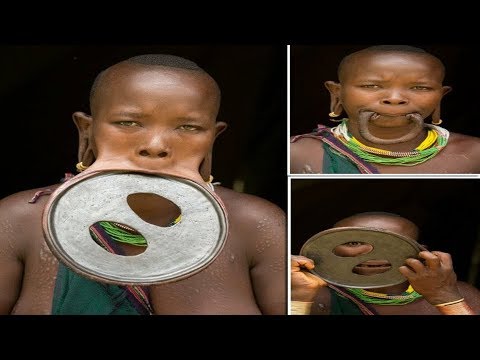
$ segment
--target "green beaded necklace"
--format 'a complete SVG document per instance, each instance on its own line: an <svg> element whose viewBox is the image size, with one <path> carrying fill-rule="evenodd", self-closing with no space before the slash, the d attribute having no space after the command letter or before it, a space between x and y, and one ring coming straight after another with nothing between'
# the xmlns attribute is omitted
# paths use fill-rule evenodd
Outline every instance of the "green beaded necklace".
<svg viewBox="0 0 480 360"><path fill-rule="evenodd" d="M147 247L147 242L144 236L139 233L135 230L125 225L114 222L102 221L98 223L112 239L118 242L125 243L132 245L137 246ZM173 226L181 220L181 215L180 215L167 226Z"/></svg>
<svg viewBox="0 0 480 360"><path fill-rule="evenodd" d="M426 124L426 126L437 132L438 136L436 143L432 146L423 150L413 150L406 156L396 156L394 157L382 156L372 153L370 153L363 148L361 143L353 141L352 136L348 131L347 123L348 119L343 119L341 124L336 127L331 129L332 133L348 147L354 153L361 158L369 162L378 164L389 165L414 166L424 162L432 158L438 154L440 150L444 148L448 143L449 133L447 130L434 125Z"/></svg>
<svg viewBox="0 0 480 360"><path fill-rule="evenodd" d="M129 228L124 225L112 222L105 221L101 221L100 225L111 238L116 241L129 244L131 245L147 247L147 242L144 236L134 230Z"/></svg>
<svg viewBox="0 0 480 360"><path fill-rule="evenodd" d="M422 297L422 295L416 292L410 285L408 289L399 295L391 295L373 292L362 289L356 288L345 288L356 297L366 303L374 304L379 305L404 305L412 302Z"/></svg>

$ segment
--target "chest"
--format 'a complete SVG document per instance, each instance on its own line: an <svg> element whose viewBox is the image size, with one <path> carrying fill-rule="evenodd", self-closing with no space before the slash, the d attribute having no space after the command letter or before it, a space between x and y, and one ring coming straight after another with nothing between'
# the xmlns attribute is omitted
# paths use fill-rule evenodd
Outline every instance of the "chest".
<svg viewBox="0 0 480 360"><path fill-rule="evenodd" d="M13 311L14 314L50 314L52 304L58 266L58 261L52 253L44 241L39 241L36 246L31 248L25 259L24 277L23 281L22 290L19 298Z"/></svg>
<svg viewBox="0 0 480 360"><path fill-rule="evenodd" d="M401 166L375 165L379 172L385 174L468 174L475 173L478 169L475 168L475 161L468 156L460 153L444 152L446 153L441 153L432 159L420 164L412 166Z"/></svg>
<svg viewBox="0 0 480 360"><path fill-rule="evenodd" d="M378 314L379 315L441 315L433 306L423 299L420 299L412 303L404 305L393 306L381 305L374 305L373 307Z"/></svg>

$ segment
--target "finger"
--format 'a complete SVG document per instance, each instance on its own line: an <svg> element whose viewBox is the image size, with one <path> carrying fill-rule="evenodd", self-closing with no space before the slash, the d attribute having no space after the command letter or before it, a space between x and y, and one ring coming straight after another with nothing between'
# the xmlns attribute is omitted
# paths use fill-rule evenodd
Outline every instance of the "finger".
<svg viewBox="0 0 480 360"><path fill-rule="evenodd" d="M417 274L413 271L407 266L400 266L399 268L399 272L408 279L412 278Z"/></svg>
<svg viewBox="0 0 480 360"><path fill-rule="evenodd" d="M303 170L302 168L302 173L307 174L313 174L314 172L311 167L310 165L306 164L305 163Z"/></svg>
<svg viewBox="0 0 480 360"><path fill-rule="evenodd" d="M313 260L310 259L306 257L302 256L293 255L292 257L291 255L291 265L292 269L294 268L298 268L303 267L309 270L313 269L315 266Z"/></svg>
<svg viewBox="0 0 480 360"><path fill-rule="evenodd" d="M444 252L436 251L432 251L432 253L436 255L439 258L442 265L449 268L453 268L453 262L450 254Z"/></svg>
<svg viewBox="0 0 480 360"><path fill-rule="evenodd" d="M425 251L423 251L419 253L419 257L424 259L427 266L428 267L432 269L437 269L440 267L441 263L441 259L435 254L431 252Z"/></svg>
<svg viewBox="0 0 480 360"><path fill-rule="evenodd" d="M326 281L319 277L311 273L304 273L306 277L314 281L321 286L325 286L327 285Z"/></svg>
<svg viewBox="0 0 480 360"><path fill-rule="evenodd" d="M422 251L428 251L428 250L427 246L422 244L418 244L419 249Z"/></svg>
<svg viewBox="0 0 480 360"><path fill-rule="evenodd" d="M409 258L405 260L405 264L413 271L416 273L421 273L419 272L425 271L425 267L423 263L420 260L412 258Z"/></svg>

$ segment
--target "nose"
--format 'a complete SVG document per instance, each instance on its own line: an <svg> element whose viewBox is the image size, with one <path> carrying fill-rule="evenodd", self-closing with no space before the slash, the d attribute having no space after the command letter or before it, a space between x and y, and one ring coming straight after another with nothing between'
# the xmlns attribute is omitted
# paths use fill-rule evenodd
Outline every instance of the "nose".
<svg viewBox="0 0 480 360"><path fill-rule="evenodd" d="M164 158L169 156L170 152L170 148L168 144L168 140L166 138L165 134L160 133L156 133L151 135L149 139L140 147L138 152L140 156L155 158Z"/></svg>
<svg viewBox="0 0 480 360"><path fill-rule="evenodd" d="M401 91L396 90L392 90L387 92L381 101L382 104L389 105L404 105L408 103L408 99L403 95Z"/></svg>

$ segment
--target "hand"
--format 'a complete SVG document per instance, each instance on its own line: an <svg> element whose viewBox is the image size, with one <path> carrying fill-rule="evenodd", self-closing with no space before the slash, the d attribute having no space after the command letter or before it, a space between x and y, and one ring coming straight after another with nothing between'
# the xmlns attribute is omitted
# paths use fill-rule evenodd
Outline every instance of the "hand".
<svg viewBox="0 0 480 360"><path fill-rule="evenodd" d="M400 267L399 270L408 280L414 289L419 293L430 303L434 305L452 301L462 298L457 286L457 278L453 268L451 256L447 253L435 251L421 251L418 256L426 261L424 263L417 259L410 258L405 261L405 265Z"/></svg>
<svg viewBox="0 0 480 360"><path fill-rule="evenodd" d="M314 269L314 261L303 256L291 255L291 300L300 301L311 302L314 298L320 288L327 285L324 280L306 271Z"/></svg>

